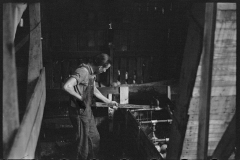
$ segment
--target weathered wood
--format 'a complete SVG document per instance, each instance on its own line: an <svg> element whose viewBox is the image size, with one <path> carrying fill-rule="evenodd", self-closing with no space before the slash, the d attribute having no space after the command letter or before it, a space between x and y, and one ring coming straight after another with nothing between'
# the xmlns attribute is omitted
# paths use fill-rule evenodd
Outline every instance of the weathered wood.
<svg viewBox="0 0 240 160"><path fill-rule="evenodd" d="M236 97L236 106L240 106L240 67L239 69L240 61L240 55L239 57L240 49L240 42L238 39L237 41L236 53L237 59L237 63L238 69L237 67L237 72L236 91L237 92ZM240 127L236 127L236 136L237 134L236 141L237 139L236 144L235 160L236 159L240 159L240 135L239 137L240 133ZM236 117L236 126L240 126L240 108L238 107L236 107L236 115L239 115L237 116ZM237 4L237 8L236 13L237 11L237 18L239 21L240 17L240 4L239 2L235 3ZM237 35L235 36L240 37L240 27L239 22L238 20L237 31Z"/></svg>
<svg viewBox="0 0 240 160"><path fill-rule="evenodd" d="M219 141L217 141L221 138L215 140L214 138L208 138L212 140L209 141L208 150L214 150L216 147ZM194 154L194 148L197 148L197 142L196 141L194 142L189 142L186 147L185 151L190 151L191 153L191 150Z"/></svg>
<svg viewBox="0 0 240 160"><path fill-rule="evenodd" d="M235 111L235 109L231 109L234 111L227 113L229 112L224 111L226 110L221 110L221 113L220 111L218 112L212 112L210 115L210 119L213 120L219 120L223 117L225 117L225 121L228 122L232 119L232 116ZM193 115L189 115L189 121L194 120L198 120L198 114L191 114Z"/></svg>
<svg viewBox="0 0 240 160"><path fill-rule="evenodd" d="M3 64L2 69L3 67L2 91L3 99L2 97L3 113L3 155L6 159L10 146L12 145L12 141L16 133L19 126L19 118L17 88L17 73L15 61L16 61L15 56L14 42L16 30L17 30L17 26L23 13L27 6L27 4L17 3L3 3L3 26L2 30L3 36L3 58L2 60Z"/></svg>
<svg viewBox="0 0 240 160"><path fill-rule="evenodd" d="M234 20L229 21L229 19L227 20L223 23L223 20L217 20L216 23L216 30L219 30L220 33L220 29L227 29L227 30L235 28L236 30L236 24L237 26L236 19L236 13L235 15ZM227 13L225 12L218 11L217 14L222 14ZM234 14L234 12L229 12L232 14ZM225 17L229 18L228 16ZM218 16L220 15L216 15Z"/></svg>
<svg viewBox="0 0 240 160"><path fill-rule="evenodd" d="M40 132L42 121L43 115L46 99L46 94L45 77L45 73L43 73L42 89L43 89L41 99L39 104L37 113L31 133L28 144L26 149L25 156L26 154L25 159L34 159L35 157L35 152L37 145Z"/></svg>
<svg viewBox="0 0 240 160"><path fill-rule="evenodd" d="M224 87L212 87L212 92L211 90L210 96L229 96L233 95L232 96L236 95L236 86L228 86ZM193 97L197 97L201 96L201 87L195 87L192 94Z"/></svg>
<svg viewBox="0 0 240 160"><path fill-rule="evenodd" d="M212 76L212 80L215 81L232 81L236 82L236 75L220 75L218 76ZM199 76L197 76L196 79L197 83L199 81L201 81L201 77Z"/></svg>
<svg viewBox="0 0 240 160"><path fill-rule="evenodd" d="M149 105L142 105L128 104L120 104L119 103L118 108L129 109L150 109L151 106ZM100 102L97 102L93 104L93 107L106 107L104 108L108 107L106 108L110 107L112 107L115 105L109 104L108 104Z"/></svg>
<svg viewBox="0 0 240 160"><path fill-rule="evenodd" d="M129 88L127 87L120 87L120 104L128 104L129 102Z"/></svg>
<svg viewBox="0 0 240 160"><path fill-rule="evenodd" d="M29 54L28 74L27 99L27 103L29 101L35 87L37 81L36 81L40 74L40 69L41 69L43 65L42 60L42 52L41 33L41 20L40 7L40 3L31 3L29 4L29 8L30 28L30 35Z"/></svg>
<svg viewBox="0 0 240 160"><path fill-rule="evenodd" d="M236 108L235 109L236 103L236 96L224 96L220 97L212 97L211 100L211 105L210 112L213 113L222 113L220 112L227 113L234 113ZM191 114L198 114L199 106L199 97L195 97L191 99L190 103L190 107L188 113ZM221 106L223 107L218 107Z"/></svg>
<svg viewBox="0 0 240 160"><path fill-rule="evenodd" d="M221 160L228 159L231 155L234 150L235 146L236 136L236 115L234 115L231 121L222 137L213 153L212 158Z"/></svg>
<svg viewBox="0 0 240 160"><path fill-rule="evenodd" d="M228 65L224 65L222 64L220 65L214 65L213 67L212 74L213 76L224 75L222 76L227 75L236 75L236 65L232 64ZM197 74L197 76L201 75L201 66L199 66Z"/></svg>
<svg viewBox="0 0 240 160"><path fill-rule="evenodd" d="M197 153L197 157L200 159L204 159L206 160L208 155L208 135L210 131L212 133L209 127L210 108L211 94L212 71L213 62L214 48L214 41L215 35L214 37L215 25L217 8L217 4L215 3L206 3L205 12L204 38L203 39L203 51L201 59L202 63L201 80L200 89L199 94L200 92L199 109L199 117L198 134Z"/></svg>
<svg viewBox="0 0 240 160"><path fill-rule="evenodd" d="M37 113L39 108L39 104L41 104L41 107L43 107L45 102L44 101L45 85L45 70L43 67L42 71L30 100L27 106L27 108L21 124L20 128L19 128L15 138L14 139L13 145L8 156L9 159L20 159L25 157L26 156L26 151L28 144L28 143L31 138L31 134L35 123L39 123L40 120L41 122L41 117L35 122L36 116L37 118ZM36 139L32 139L35 141L36 141ZM38 124L37 127L40 127ZM43 99L42 97L43 94ZM43 100L42 102L40 101ZM35 128L38 129L40 128Z"/></svg>
<svg viewBox="0 0 240 160"><path fill-rule="evenodd" d="M202 35L198 32L199 30L198 26L196 26L194 21L191 19L189 23L188 32L186 43L184 51L183 60L181 69L181 73L179 85L180 86L179 91L180 94L176 103L176 107L174 111L174 117L173 122L171 126L170 141L169 140L167 159L180 159L185 133L186 125L187 127L188 116L187 114L194 84L201 53ZM204 12L205 8L204 4L200 3L193 5L191 11L198 16L198 20L202 25L204 22Z"/></svg>
<svg viewBox="0 0 240 160"><path fill-rule="evenodd" d="M236 10L236 4L234 3L219 3L217 6L218 9L221 10Z"/></svg>

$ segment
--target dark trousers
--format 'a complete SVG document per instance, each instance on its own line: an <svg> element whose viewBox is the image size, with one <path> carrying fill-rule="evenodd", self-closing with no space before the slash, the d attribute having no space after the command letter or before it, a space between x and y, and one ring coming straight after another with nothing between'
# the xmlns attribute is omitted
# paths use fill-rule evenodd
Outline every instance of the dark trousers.
<svg viewBox="0 0 240 160"><path fill-rule="evenodd" d="M85 109L78 109L70 106L69 111L69 117L76 133L76 141L75 146L76 144L76 154L77 159L82 160L93 159L93 158L97 159L98 157L99 144L100 140L100 136L95 123L94 117L92 113L92 111L90 107Z"/></svg>

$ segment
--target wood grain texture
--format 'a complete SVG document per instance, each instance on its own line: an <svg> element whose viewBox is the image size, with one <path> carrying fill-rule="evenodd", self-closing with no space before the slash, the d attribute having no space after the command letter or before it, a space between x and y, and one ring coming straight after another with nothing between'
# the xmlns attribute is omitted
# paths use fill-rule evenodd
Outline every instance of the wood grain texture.
<svg viewBox="0 0 240 160"><path fill-rule="evenodd" d="M45 101L45 83L45 70L43 69L39 78L36 86L29 102L27 106L27 108L21 124L20 128L19 128L15 138L14 139L13 145L10 152L8 156L9 159L19 159L23 158L27 155L26 151L28 146L28 143L33 141L36 144L30 144L33 148L30 149L34 149L33 145L36 145L37 139L39 137L31 137L31 136L33 129L35 123L41 123L41 116L43 109ZM39 117L37 115L39 108L39 106L42 107L41 110ZM35 127L39 132L40 126L41 125L37 125L37 128ZM36 132L32 134L39 134ZM37 116L39 119L36 120Z"/></svg>
<svg viewBox="0 0 240 160"><path fill-rule="evenodd" d="M2 103L3 111L2 109L3 117L3 155L5 159L9 149L12 143L12 141L16 133L19 126L19 114L17 83L17 74L16 63L14 43L16 30L17 30L17 26L23 13L27 6L26 4L10 3L3 3L2 7L3 24L2 29L3 41L3 58L2 60L3 64L2 69L3 67L2 92Z"/></svg>
<svg viewBox="0 0 240 160"><path fill-rule="evenodd" d="M221 152L221 154L226 154L228 157L224 159L233 159L233 155L229 158L231 154L231 149L232 147L230 138L222 138L227 128L231 125L231 121L236 111L236 70L236 30L236 11L231 9L226 9L224 10L218 10L217 15L216 27L215 36L215 44L213 62L211 96L210 105L210 119L208 139L208 143L211 144L215 142L219 142L214 146L208 146L208 156L211 157L217 147L218 143L221 141L230 142L224 146L228 148ZM194 96L191 98L189 111L188 112L190 115L184 142L184 148L189 147L185 150L183 150L181 158L192 159L197 159L197 148L194 149L194 145L198 143L197 137L198 131L198 119L197 117L199 113L198 108L199 110L199 89L202 79L200 78L201 74L201 67L202 63L200 63L193 93Z"/></svg>
<svg viewBox="0 0 240 160"><path fill-rule="evenodd" d="M194 86L195 79L197 72L197 68L199 64L200 58L201 57L202 37L201 33L193 20L189 22L188 32L183 58L181 69L181 72L179 86L179 95L174 113L175 119L172 124L171 128L170 139L168 149L167 159L180 159L182 150L184 138L187 125L188 117L188 113L187 115L190 100L191 100L192 91ZM205 7L204 4L194 4L191 10L194 15L198 15L197 20L202 23L199 24L204 24Z"/></svg>

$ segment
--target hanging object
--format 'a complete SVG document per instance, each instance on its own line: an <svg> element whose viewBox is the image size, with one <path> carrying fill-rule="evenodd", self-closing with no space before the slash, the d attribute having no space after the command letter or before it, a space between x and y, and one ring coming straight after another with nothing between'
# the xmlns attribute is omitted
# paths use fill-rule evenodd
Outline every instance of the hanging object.
<svg viewBox="0 0 240 160"><path fill-rule="evenodd" d="M23 19L24 18L21 18L19 24L20 27L23 27L24 22Z"/></svg>

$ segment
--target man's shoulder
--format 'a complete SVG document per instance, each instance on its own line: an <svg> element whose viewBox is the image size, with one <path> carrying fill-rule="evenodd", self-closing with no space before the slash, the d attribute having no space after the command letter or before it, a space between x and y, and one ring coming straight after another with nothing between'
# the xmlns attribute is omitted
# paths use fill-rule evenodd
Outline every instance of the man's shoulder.
<svg viewBox="0 0 240 160"><path fill-rule="evenodd" d="M79 66L75 71L76 73L83 74L89 74L89 73L88 69L84 66Z"/></svg>

